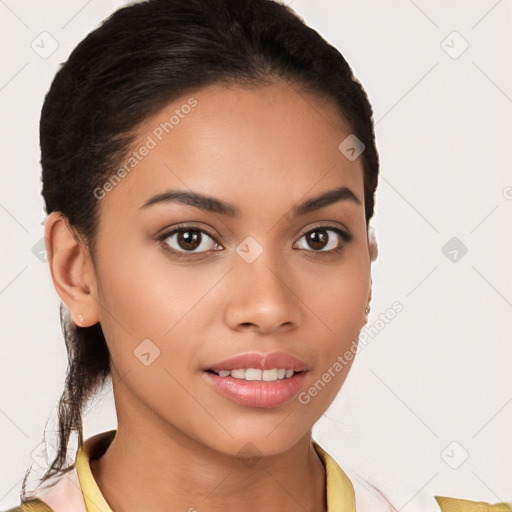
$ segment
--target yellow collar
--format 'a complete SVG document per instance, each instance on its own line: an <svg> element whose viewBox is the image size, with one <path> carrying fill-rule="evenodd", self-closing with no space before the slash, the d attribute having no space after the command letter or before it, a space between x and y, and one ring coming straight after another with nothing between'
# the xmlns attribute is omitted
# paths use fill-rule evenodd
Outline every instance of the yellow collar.
<svg viewBox="0 0 512 512"><path fill-rule="evenodd" d="M84 441L83 447L78 447L76 456L75 465L79 480L87 512L113 512L103 496L95 480L90 467L90 459L99 458L106 450L115 436L117 429L108 431L97 434Z"/></svg>
<svg viewBox="0 0 512 512"><path fill-rule="evenodd" d="M76 468L87 512L113 512L103 496L93 476L90 466L90 460L101 456L106 450L115 436L117 429L103 432L87 439L84 443L83 448L78 448L76 456ZM326 474L327 512L337 512L341 510L345 512L355 512L355 503L354 490L351 482L347 476L332 457L319 446L316 441L312 440L312 444L314 448L324 465Z"/></svg>
<svg viewBox="0 0 512 512"><path fill-rule="evenodd" d="M327 512L335 512L339 511L350 512L356 512L355 503L355 497L353 485L348 477L334 459L325 451L320 447L316 441L312 440L313 447L325 466L326 478Z"/></svg>

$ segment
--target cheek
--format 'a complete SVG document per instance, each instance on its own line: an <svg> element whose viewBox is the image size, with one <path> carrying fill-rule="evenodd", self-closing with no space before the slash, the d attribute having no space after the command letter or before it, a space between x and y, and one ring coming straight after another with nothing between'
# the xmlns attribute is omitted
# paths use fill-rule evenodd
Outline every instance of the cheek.
<svg viewBox="0 0 512 512"><path fill-rule="evenodd" d="M209 301L209 291L214 288L219 278L218 272L210 267L179 265L169 262L158 249L145 247L124 249L105 244L103 248L103 256L98 291L101 306L100 319L114 362L121 372L140 368L140 354L149 352L149 359L155 358L155 367L168 368L184 374L196 365L197 349L201 342L200 334L204 325L211 320L212 306Z"/></svg>
<svg viewBox="0 0 512 512"><path fill-rule="evenodd" d="M187 387L183 385L190 380L189 372L194 362L199 343L198 337L194 336L196 313L199 309L201 296L205 294L205 287L213 285L213 277L201 285L201 276L191 270L166 265L165 258L156 259L143 251L131 253L131 257L116 257L116 249L105 247L105 254L109 253L109 258L104 258L100 276L98 292L102 306L100 320L117 374L122 379L123 385L118 387L120 397L134 396L154 413L166 415L175 424L183 423L182 428L191 429L188 418L203 417L204 411L191 399ZM115 402L120 414L131 416L133 400L121 398ZM176 418L173 411L180 411Z"/></svg>
<svg viewBox="0 0 512 512"><path fill-rule="evenodd" d="M312 311L317 312L315 323L315 348L312 355L316 363L303 391L298 397L298 401L312 417L317 418L323 414L337 396L348 375L356 356L359 334L364 323L365 315L364 310L367 303L369 278L363 267L358 272L356 267L353 272L348 274L331 275L331 279L323 281L324 286L322 291L311 295L308 304Z"/></svg>
<svg viewBox="0 0 512 512"><path fill-rule="evenodd" d="M315 279L317 287L308 287L316 292L309 293L307 302L308 306L315 314L313 318L316 325L316 341L317 363L310 385L318 384L311 394L316 397L310 404L314 407L323 407L328 404L334 399L346 378L354 361L359 335L365 321L365 308L367 304L370 279L369 266L364 257L364 253L360 253L360 258L354 257L340 265L336 270L332 268L325 272L330 276L319 276Z"/></svg>
<svg viewBox="0 0 512 512"><path fill-rule="evenodd" d="M199 301L202 286L200 276L191 268L169 263L159 248L146 243L146 245L133 243L129 246L122 248L120 244L104 245L98 292L101 305L104 306L102 325L104 321L116 329L123 329L134 337L162 337L177 322L187 314L194 302Z"/></svg>
<svg viewBox="0 0 512 512"><path fill-rule="evenodd" d="M306 285L310 291L303 296L307 298L307 303L319 321L323 326L323 330L327 338L338 339L338 342L358 335L363 323L365 314L364 310L367 305L370 279L369 268L363 256L358 261L355 255L351 261L347 260L338 266L315 272Z"/></svg>

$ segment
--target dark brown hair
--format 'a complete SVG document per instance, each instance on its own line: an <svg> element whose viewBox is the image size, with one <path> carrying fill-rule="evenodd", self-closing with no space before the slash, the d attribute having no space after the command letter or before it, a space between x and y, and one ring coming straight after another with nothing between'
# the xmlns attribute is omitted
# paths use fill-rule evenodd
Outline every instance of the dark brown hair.
<svg viewBox="0 0 512 512"><path fill-rule="evenodd" d="M98 200L93 191L113 175L134 141L136 128L146 119L183 94L217 83L229 83L249 87L260 87L281 79L301 90L328 100L335 105L365 149L361 156L364 175L364 200L367 225L374 212L374 195L378 180L379 162L375 142L372 109L365 92L342 55L286 5L270 0L149 0L132 4L118 10L80 42L57 73L46 96L41 114L40 135L43 194L47 214L57 210L64 215L73 229L83 237L94 256L95 233L98 220ZM68 365L64 391L58 404L59 438L58 453L40 482L73 469L74 465L65 466L71 432L77 431L79 446L83 443L82 414L86 404L111 376L109 353L100 323L84 329L76 326L63 313L61 304L61 322L68 354ZM22 500L26 497L25 491L29 468L23 481Z"/></svg>

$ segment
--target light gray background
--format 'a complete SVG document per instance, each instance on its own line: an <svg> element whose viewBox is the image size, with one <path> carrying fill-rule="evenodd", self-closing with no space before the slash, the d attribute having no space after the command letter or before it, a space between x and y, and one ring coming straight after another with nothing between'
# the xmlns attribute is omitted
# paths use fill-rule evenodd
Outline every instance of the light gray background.
<svg viewBox="0 0 512 512"><path fill-rule="evenodd" d="M359 354L339 397L314 428L314 437L343 466L352 466L386 488L408 481L411 495L404 496L404 505L422 487L432 493L485 501L512 500L512 392L510 369L512 350L512 245L510 225L512 202L512 71L510 66L512 6L511 1L376 1L293 0L290 5L344 55L363 84L374 107L381 172L374 222L380 253L372 267L373 297L368 327L397 300L405 307ZM24 1L4 0L0 2L0 33L2 64L0 69L1 147L0 217L2 249L0 270L1 382L0 425L0 509L16 505L24 472L40 448L46 420L50 430L55 427L56 405L63 388L67 358L58 318L58 299L46 264L34 252L43 235L44 210L40 190L38 127L40 107L54 74L78 42L105 17L125 2L109 0ZM117 426L111 389L106 389L85 416L85 437ZM454 236L469 249L466 255L444 254L442 248Z"/></svg>

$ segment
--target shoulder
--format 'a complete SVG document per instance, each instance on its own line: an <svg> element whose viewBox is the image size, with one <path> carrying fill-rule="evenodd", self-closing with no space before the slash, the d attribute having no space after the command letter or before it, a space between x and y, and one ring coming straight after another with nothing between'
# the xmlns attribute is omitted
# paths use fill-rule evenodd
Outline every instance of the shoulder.
<svg viewBox="0 0 512 512"><path fill-rule="evenodd" d="M37 498L22 502L18 505L3 512L54 512L52 508L47 504L41 500Z"/></svg>
<svg viewBox="0 0 512 512"><path fill-rule="evenodd" d="M491 504L484 502L478 502L462 499L439 496L434 496L439 505L442 512L512 512L512 505L508 503L499 503Z"/></svg>
<svg viewBox="0 0 512 512"><path fill-rule="evenodd" d="M393 482L383 479L369 478L352 467L346 467L343 471L331 456L320 448L321 453L330 471L327 475L328 495L330 490L335 496L341 486L341 473L349 478L357 505L357 511L398 511L404 508L403 502L412 510L434 512L512 512L512 503L501 502L492 504L490 503L436 495L424 489L417 491L416 486L407 481Z"/></svg>
<svg viewBox="0 0 512 512"><path fill-rule="evenodd" d="M87 512L84 500L80 481L75 467L74 469L56 479L52 484L45 488L38 491L29 498L20 502L17 506L3 512Z"/></svg>

